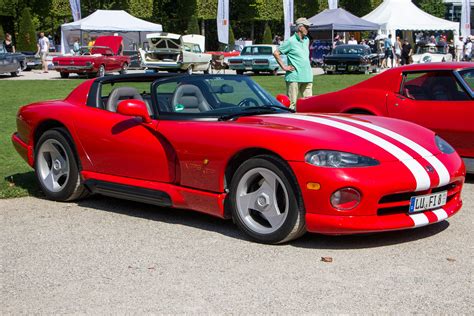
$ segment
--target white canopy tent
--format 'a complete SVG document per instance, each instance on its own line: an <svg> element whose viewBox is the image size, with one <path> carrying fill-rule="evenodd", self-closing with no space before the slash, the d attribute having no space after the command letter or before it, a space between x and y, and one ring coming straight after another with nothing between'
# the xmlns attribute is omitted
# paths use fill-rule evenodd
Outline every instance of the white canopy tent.
<svg viewBox="0 0 474 316"><path fill-rule="evenodd" d="M423 30L426 31L453 31L454 37L457 41L459 33L459 23L446 20L430 15L419 8L409 0L384 0L378 7L368 14L362 17L364 19L371 22L376 23L381 25L380 32L385 35L391 34L394 39L396 30L413 31Z"/></svg>
<svg viewBox="0 0 474 316"><path fill-rule="evenodd" d="M61 53L69 53L75 40L79 39L81 45L85 45L91 36L108 35L117 34L124 37L124 50L135 50L137 46L142 44L142 40L146 42L146 34L156 32L162 31L162 25L149 22L139 19L122 10L98 10L81 20L61 25Z"/></svg>

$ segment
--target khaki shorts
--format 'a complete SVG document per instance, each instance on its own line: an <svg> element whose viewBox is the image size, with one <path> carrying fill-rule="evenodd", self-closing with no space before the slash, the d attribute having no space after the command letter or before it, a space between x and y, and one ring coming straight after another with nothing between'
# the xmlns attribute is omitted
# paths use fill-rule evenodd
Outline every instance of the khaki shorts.
<svg viewBox="0 0 474 316"><path fill-rule="evenodd" d="M296 110L296 103L298 98L312 96L312 91L313 83L290 82L289 82L286 82L287 92L287 94L290 100L290 108L294 110Z"/></svg>
<svg viewBox="0 0 474 316"><path fill-rule="evenodd" d="M48 56L48 52L42 52L40 53L41 61L44 62L46 61L46 57Z"/></svg>

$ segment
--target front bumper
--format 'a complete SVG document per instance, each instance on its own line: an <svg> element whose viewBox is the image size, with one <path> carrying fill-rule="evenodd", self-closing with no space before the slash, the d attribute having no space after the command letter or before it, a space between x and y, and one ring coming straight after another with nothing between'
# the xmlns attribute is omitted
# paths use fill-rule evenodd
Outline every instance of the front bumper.
<svg viewBox="0 0 474 316"><path fill-rule="evenodd" d="M465 170L461 159L454 153L450 159L443 161L450 173L450 183L438 189L435 177L431 188L425 191L415 192L415 184L414 179L406 167L400 162L383 163L378 166L363 168L333 169L316 167L302 162L290 162L290 166L294 170L303 198L306 213L305 217L307 230L311 232L333 235L364 233L397 230L413 228L439 222L455 214L462 207L461 190L464 182ZM447 204L440 208L417 213L409 214L410 197L444 191L448 192ZM329 201L331 196L335 191L346 187L356 188L360 193L362 197L359 205L350 211L341 211L334 208ZM312 190L307 188L307 183L316 182L320 184L320 190Z"/></svg>
<svg viewBox="0 0 474 316"><path fill-rule="evenodd" d="M367 64L353 65L328 65L326 64L322 66L325 71L338 72L366 72L370 70L371 66Z"/></svg>
<svg viewBox="0 0 474 316"><path fill-rule="evenodd" d="M34 162L34 158L33 147L24 142L19 136L16 132L11 136L12 143L19 155L32 167L33 167Z"/></svg>

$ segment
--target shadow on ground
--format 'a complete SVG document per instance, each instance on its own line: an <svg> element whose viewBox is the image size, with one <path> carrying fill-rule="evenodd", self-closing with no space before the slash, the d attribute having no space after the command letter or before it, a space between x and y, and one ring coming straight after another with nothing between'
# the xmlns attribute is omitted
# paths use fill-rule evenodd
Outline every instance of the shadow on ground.
<svg viewBox="0 0 474 316"><path fill-rule="evenodd" d="M242 234L237 227L231 220L223 220L209 215L187 210L167 208L134 202L121 200L102 196L94 196L78 202L78 205L103 211L111 212L150 220L179 225L183 225L221 234L225 236L242 240L250 241L247 237ZM414 241L435 235L443 231L449 227L449 223L446 221L439 223L415 229L373 234L341 236L328 236L308 233L299 239L289 243L289 245L302 248L321 249L353 249L381 247Z"/></svg>
<svg viewBox="0 0 474 316"><path fill-rule="evenodd" d="M28 195L41 198L44 198L44 194L42 192L39 188L35 176L34 171L30 171L23 173L18 173L11 175L9 175L4 178L6 182L10 183L10 184L27 191Z"/></svg>

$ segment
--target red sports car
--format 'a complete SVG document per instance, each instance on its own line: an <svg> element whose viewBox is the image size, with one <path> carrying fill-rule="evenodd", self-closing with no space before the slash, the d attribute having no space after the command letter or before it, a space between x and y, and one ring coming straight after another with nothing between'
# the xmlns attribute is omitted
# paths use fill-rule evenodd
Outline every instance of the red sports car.
<svg viewBox="0 0 474 316"><path fill-rule="evenodd" d="M365 81L340 91L302 99L297 104L297 112L348 113L354 113L386 116L411 121L433 130L451 144L464 159L468 172L474 173L474 63L435 63L411 65L402 67L393 68Z"/></svg>
<svg viewBox="0 0 474 316"><path fill-rule="evenodd" d="M15 148L35 171L40 187L48 198L60 201L71 201L96 193L164 206L191 209L223 218L233 218L242 231L256 241L268 243L281 243L298 237L306 231L327 234L346 234L407 229L443 221L457 212L462 205L461 190L466 176L462 160L452 147L432 131L409 122L374 116L350 115L310 115L294 114L246 76L220 75L185 75L142 74L104 77L82 83L65 100L40 102L23 106L17 114L17 130L12 137Z"/></svg>
<svg viewBox="0 0 474 316"><path fill-rule="evenodd" d="M67 56L61 56L53 58L53 63L54 67L60 74L61 78L68 78L70 73L74 73L87 75L90 77L103 77L106 73L115 72L126 73L130 64L130 56L123 56L123 38L120 36L101 36L96 39L94 46L85 46L80 48L79 55Z"/></svg>

